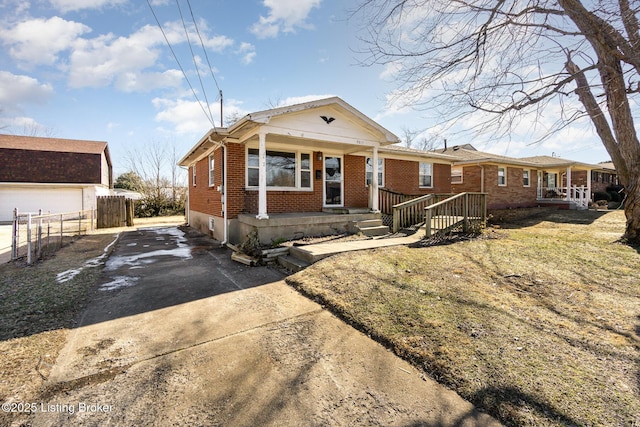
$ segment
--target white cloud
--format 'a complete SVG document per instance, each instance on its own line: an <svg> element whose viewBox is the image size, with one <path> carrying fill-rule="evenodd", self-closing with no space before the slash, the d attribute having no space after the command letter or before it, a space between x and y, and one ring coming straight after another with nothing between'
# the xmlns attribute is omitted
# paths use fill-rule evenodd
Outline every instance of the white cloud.
<svg viewBox="0 0 640 427"><path fill-rule="evenodd" d="M251 43L242 42L237 52L242 58L242 62L247 65L253 62L256 55L255 48Z"/></svg>
<svg viewBox="0 0 640 427"><path fill-rule="evenodd" d="M86 9L100 9L104 7L111 7L124 4L128 1L126 0L50 0L51 5L58 10L64 13Z"/></svg>
<svg viewBox="0 0 640 427"><path fill-rule="evenodd" d="M92 29L81 23L70 21L55 16L48 19L34 19L22 22L6 30L0 30L0 39L4 44L9 46L9 53L15 59L30 64L40 64L53 65L58 59L58 53L70 49L82 34L89 33Z"/></svg>
<svg viewBox="0 0 640 427"><path fill-rule="evenodd" d="M181 134L188 133L203 134L212 127L210 122L204 113L200 104L196 101L189 101L181 99L175 100L163 98L156 98L151 101L155 108L160 111L156 115L155 119L159 122L165 122L173 124L176 132ZM215 119L216 114L216 110L211 109Z"/></svg>
<svg viewBox="0 0 640 427"><path fill-rule="evenodd" d="M279 101L277 107L280 107L294 105L313 101L333 97L337 95L328 94L323 95L307 95L295 97L289 97L283 100Z"/></svg>
<svg viewBox="0 0 640 427"><path fill-rule="evenodd" d="M53 95L54 91L51 85L47 83L40 83L37 79L23 75L17 75L4 71L0 71L0 105L4 108L26 104L40 103L44 102Z"/></svg>
<svg viewBox="0 0 640 427"><path fill-rule="evenodd" d="M281 32L294 32L297 27L307 29L313 28L313 26L305 21L312 9L320 6L321 0L263 0L264 6L270 9L267 17L260 16L258 21L251 28L251 32L259 38L269 38L276 37Z"/></svg>

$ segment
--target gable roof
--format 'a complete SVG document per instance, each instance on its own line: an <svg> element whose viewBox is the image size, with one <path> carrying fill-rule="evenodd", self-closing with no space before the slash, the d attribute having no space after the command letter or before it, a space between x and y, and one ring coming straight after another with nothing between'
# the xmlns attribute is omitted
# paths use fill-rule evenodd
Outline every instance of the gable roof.
<svg viewBox="0 0 640 427"><path fill-rule="evenodd" d="M217 146L230 142L244 142L251 136L255 137L258 130L261 126L269 129L268 133L275 133L288 138L301 138L325 143L350 144L356 147L364 141L368 141L362 147L370 146L375 143L383 147L400 142L397 136L338 97L330 97L322 99L250 113L226 128L213 128L208 132L179 160L178 165L185 167L200 159ZM332 114L339 114L348 122L357 124L354 126L347 125L340 128L335 128L331 131L318 130L317 126L309 122L297 123L300 128L290 128L278 127L288 116L295 117L300 117L300 113L319 109L323 115L328 111ZM362 139L351 134L341 135L332 132L343 131L358 128L360 135L367 135ZM317 120L322 123L320 118L332 120L329 116L317 116ZM333 122L332 127L341 121ZM325 120L327 125L332 122Z"/></svg>
<svg viewBox="0 0 640 427"><path fill-rule="evenodd" d="M453 164L482 163L492 163L511 164L521 166L534 167L538 165L526 160L479 151L470 144L466 144L435 150L436 152L454 157L456 159Z"/></svg>
<svg viewBox="0 0 640 427"><path fill-rule="evenodd" d="M101 141L78 140L40 137L0 134L0 148L9 149L55 152L80 153L91 154L101 154L106 151L108 152L107 142Z"/></svg>
<svg viewBox="0 0 640 427"><path fill-rule="evenodd" d="M558 167L581 166L591 168L597 168L597 166L585 163L562 158L553 156L534 156L522 158L522 160L530 162L538 166L551 167Z"/></svg>
<svg viewBox="0 0 640 427"><path fill-rule="evenodd" d="M332 106L345 110L363 122L368 127L376 131L385 136L386 140L386 144L392 144L400 142L399 138L391 132L355 108L340 98L338 97L330 97L297 104L273 108L248 114L228 128L228 132L233 132L239 128L248 121L265 124L275 117L300 112L321 107Z"/></svg>

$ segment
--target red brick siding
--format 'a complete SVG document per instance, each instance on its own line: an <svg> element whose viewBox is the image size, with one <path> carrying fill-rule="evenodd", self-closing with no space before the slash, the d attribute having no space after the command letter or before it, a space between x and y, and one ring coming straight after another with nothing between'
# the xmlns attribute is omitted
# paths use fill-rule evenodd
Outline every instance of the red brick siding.
<svg viewBox="0 0 640 427"><path fill-rule="evenodd" d="M217 149L214 153L215 168L214 173L214 186L209 187L209 179L208 156L202 159L196 163L196 186L193 186L193 170L189 167L189 203L190 209L213 216L222 217L222 194L217 190L218 186L222 185L222 172L223 158L221 149Z"/></svg>
<svg viewBox="0 0 640 427"><path fill-rule="evenodd" d="M420 188L419 183L419 162L393 159L385 159L384 166L384 188L400 193L413 195L435 193L451 193L451 169L450 165L433 163L433 188Z"/></svg>
<svg viewBox="0 0 640 427"><path fill-rule="evenodd" d="M366 182L366 158L359 156L350 156L348 155L344 157L344 206L349 207L368 207L369 191Z"/></svg>
<svg viewBox="0 0 640 427"><path fill-rule="evenodd" d="M499 209L537 206L537 170L533 169L529 169L529 187L523 186L523 169L516 167L506 167L507 171L507 186L498 186L498 165L484 165L484 171L485 183L484 188L484 192L488 194L487 199L487 207L490 209ZM481 179L482 173L482 166L465 166L463 169L463 182L459 184L453 184L452 187L454 193L469 192L480 192L482 189Z"/></svg>
<svg viewBox="0 0 640 427"><path fill-rule="evenodd" d="M313 184L313 191L279 191L267 190L267 213L308 212L321 212L323 204L322 196L323 192L322 172L320 175L320 179L316 179L316 170L322 171L323 165L323 161L318 159L318 152L312 153L312 164L311 177ZM246 190L244 198L244 212L254 214L258 213L258 190ZM245 185L243 175L242 189Z"/></svg>
<svg viewBox="0 0 640 427"><path fill-rule="evenodd" d="M56 152L12 149L0 149L0 157L2 161L2 167L0 167L0 182L61 183L77 183L98 184L102 183L101 176L102 163L100 154Z"/></svg>
<svg viewBox="0 0 640 427"><path fill-rule="evenodd" d="M245 186L246 174L245 170L246 160L246 150L244 145L231 143L227 145L226 149L228 150L227 181L227 214L229 219L235 219L241 213L245 211Z"/></svg>

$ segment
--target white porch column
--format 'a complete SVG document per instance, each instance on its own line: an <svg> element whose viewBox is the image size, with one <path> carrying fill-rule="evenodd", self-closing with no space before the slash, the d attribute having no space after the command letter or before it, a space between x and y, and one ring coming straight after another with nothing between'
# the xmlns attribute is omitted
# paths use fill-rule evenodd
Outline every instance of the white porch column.
<svg viewBox="0 0 640 427"><path fill-rule="evenodd" d="M373 154L372 161L373 165L372 176L372 190L371 211L375 213L379 213L379 188L378 175L379 171L378 164L378 147L374 145L373 150Z"/></svg>
<svg viewBox="0 0 640 427"><path fill-rule="evenodd" d="M257 219L268 219L269 217L267 213L267 187L266 164L266 134L261 132L259 135L259 177L258 200L258 212Z"/></svg>
<svg viewBox="0 0 640 427"><path fill-rule="evenodd" d="M572 184L571 179L571 166L567 166L566 179L566 200L570 201L574 198L572 192L572 187L571 189Z"/></svg>

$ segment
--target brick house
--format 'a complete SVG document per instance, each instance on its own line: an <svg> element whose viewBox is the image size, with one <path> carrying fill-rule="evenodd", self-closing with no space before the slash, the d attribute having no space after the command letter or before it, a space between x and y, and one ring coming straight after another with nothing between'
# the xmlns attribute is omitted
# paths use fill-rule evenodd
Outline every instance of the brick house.
<svg viewBox="0 0 640 427"><path fill-rule="evenodd" d="M499 209L551 205L563 208L586 208L592 197L592 171L597 170L598 166L550 156L542 156L522 158L514 158L479 151L469 144L437 150L437 152L455 157L452 167L452 189L454 193L469 191L487 193L487 205L489 209Z"/></svg>
<svg viewBox="0 0 640 427"><path fill-rule="evenodd" d="M15 207L21 212L36 212L40 209L46 212L69 212L94 209L97 195L110 195L110 190L113 186L112 166L107 143L105 142L22 136L0 134L0 221L11 221Z"/></svg>
<svg viewBox="0 0 640 427"><path fill-rule="evenodd" d="M180 161L179 165L189 169L188 223L193 227L211 235L215 239L223 242L238 243L252 230L257 230L261 242L318 234L331 234L344 230L351 222L379 216L379 189L416 195L451 192L451 157L445 154L406 149L394 146L399 141L396 136L339 98L334 97L248 114L229 127L212 129L199 140Z"/></svg>

